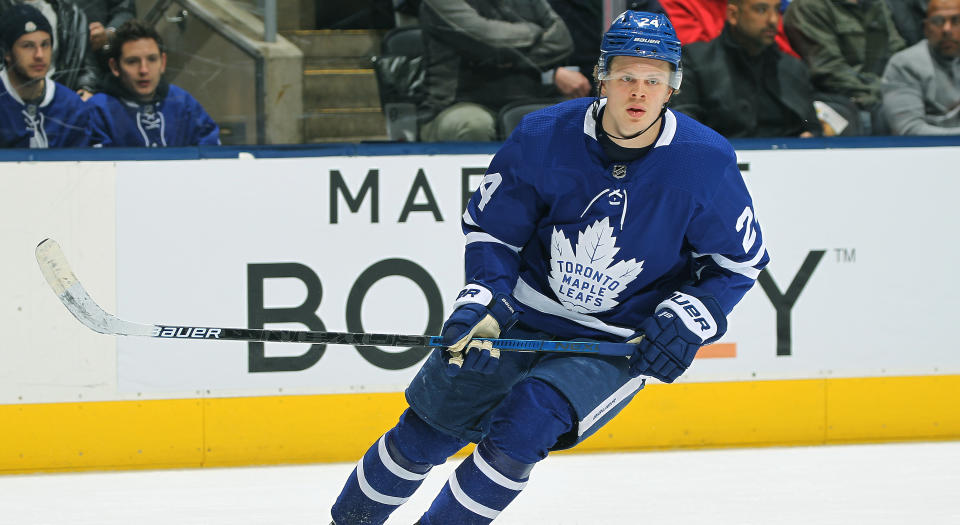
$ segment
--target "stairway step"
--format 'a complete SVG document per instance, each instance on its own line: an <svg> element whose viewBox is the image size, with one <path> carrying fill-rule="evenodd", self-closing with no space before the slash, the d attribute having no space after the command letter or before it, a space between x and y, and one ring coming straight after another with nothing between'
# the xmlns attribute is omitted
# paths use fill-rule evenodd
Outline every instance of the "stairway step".
<svg viewBox="0 0 960 525"><path fill-rule="evenodd" d="M386 122L384 116L378 107L352 108L348 110L343 108L325 108L309 112L304 115L304 128L306 140L310 142L340 140L347 138L363 140L386 140Z"/></svg>
<svg viewBox="0 0 960 525"><path fill-rule="evenodd" d="M348 108L379 107L380 103L378 87L373 69L347 68L343 69L308 69L304 71L303 103L305 108Z"/></svg>
<svg viewBox="0 0 960 525"><path fill-rule="evenodd" d="M380 44L384 31L380 30L298 30L296 31L285 31L281 34L304 52L305 59L324 57L369 57L380 53Z"/></svg>
<svg viewBox="0 0 960 525"><path fill-rule="evenodd" d="M372 61L370 56L352 56L348 57L310 57L304 59L304 69L368 69L372 67Z"/></svg>

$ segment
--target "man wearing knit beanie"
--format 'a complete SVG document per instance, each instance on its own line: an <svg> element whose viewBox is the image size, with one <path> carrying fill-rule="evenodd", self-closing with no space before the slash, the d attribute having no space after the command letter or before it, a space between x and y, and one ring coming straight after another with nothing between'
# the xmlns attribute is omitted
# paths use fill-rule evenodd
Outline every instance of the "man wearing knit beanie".
<svg viewBox="0 0 960 525"><path fill-rule="evenodd" d="M49 22L52 30L53 56L50 71L53 79L81 95L84 101L98 91L100 79L104 72L98 65L96 54L90 49L88 24L86 14L73 0L0 0L0 19L5 18L8 11L19 4L30 5L40 11Z"/></svg>
<svg viewBox="0 0 960 525"><path fill-rule="evenodd" d="M52 50L52 32L50 24L40 11L30 5L18 4L4 11L0 21L0 47L4 67L0 72L0 147L25 147L36 148L59 147L80 147L89 145L90 133L88 128L89 110L76 93L49 78Z"/></svg>

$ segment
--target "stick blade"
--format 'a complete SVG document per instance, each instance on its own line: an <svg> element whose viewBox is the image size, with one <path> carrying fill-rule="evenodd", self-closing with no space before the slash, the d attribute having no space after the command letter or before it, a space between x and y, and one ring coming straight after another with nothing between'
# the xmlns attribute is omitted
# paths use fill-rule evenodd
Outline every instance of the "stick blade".
<svg viewBox="0 0 960 525"><path fill-rule="evenodd" d="M153 336L154 327L122 320L103 310L88 294L71 269L62 250L56 241L48 238L39 243L35 251L36 257L42 273L48 284L64 305L80 322L92 330L100 333L116 335L132 335Z"/></svg>
<svg viewBox="0 0 960 525"><path fill-rule="evenodd" d="M42 273L47 282L56 295L60 296L74 284L78 281L76 277L69 266L60 246L55 240L48 238L39 243L35 251L36 257Z"/></svg>

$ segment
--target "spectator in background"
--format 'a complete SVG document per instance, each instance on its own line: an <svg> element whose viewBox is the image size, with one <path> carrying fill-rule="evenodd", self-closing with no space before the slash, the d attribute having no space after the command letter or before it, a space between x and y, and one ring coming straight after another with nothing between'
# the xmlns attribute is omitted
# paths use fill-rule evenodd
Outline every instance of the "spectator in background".
<svg viewBox="0 0 960 525"><path fill-rule="evenodd" d="M904 40L906 46L910 46L918 42L924 38L923 33L923 22L925 17L927 0L885 0L898 33Z"/></svg>
<svg viewBox="0 0 960 525"><path fill-rule="evenodd" d="M596 63L596 48L601 41L604 32L603 7L598 0L548 0L551 6L564 22L571 34L574 47L573 53L558 69L555 80L559 90L566 94L566 98L574 98L588 96L591 90L597 87L593 74ZM626 4L629 10L653 13L666 14L658 0L631 0ZM558 70L561 68L577 72L581 75L570 75ZM567 86L560 86L565 82L572 84Z"/></svg>
<svg viewBox="0 0 960 525"><path fill-rule="evenodd" d="M960 0L931 0L928 5L926 19L923 26L926 39L892 56L883 75L883 103L887 118L894 133L900 135L960 135Z"/></svg>
<svg viewBox="0 0 960 525"><path fill-rule="evenodd" d="M813 103L813 90L806 67L801 61L780 51L774 43L780 21L779 0L730 0L726 12L726 25L720 36L709 42L697 42L684 46L682 55L684 76L682 88L671 100L672 107L693 117L728 138L749 137L809 137L822 134Z"/></svg>
<svg viewBox="0 0 960 525"><path fill-rule="evenodd" d="M818 91L817 100L826 100L833 104L846 105L849 110L848 115L859 122L862 134L886 134L887 128L881 110L880 78L887 62L892 54L904 48L904 43L896 30L888 8L883 0L792 0L784 16L784 27L791 43L809 67L813 84Z"/></svg>
<svg viewBox="0 0 960 525"><path fill-rule="evenodd" d="M719 36L725 24L726 18L727 0L660 0L668 16L673 23L681 42L685 45L701 41L710 41ZM784 52L798 58L800 56L795 52L785 34L781 24L778 28L776 42L779 48ZM777 3L782 6L782 1Z"/></svg>
<svg viewBox="0 0 960 525"><path fill-rule="evenodd" d="M48 21L52 31L53 57L50 70L54 80L77 92L84 101L99 89L100 71L97 65L96 58L89 45L89 31L86 14L71 0L0 0L0 18L5 17L7 10L18 4L26 4L34 7L42 13Z"/></svg>
<svg viewBox="0 0 960 525"><path fill-rule="evenodd" d="M218 127L199 103L186 91L165 81L163 77L167 60L161 37L153 28L136 20L130 20L117 29L111 48L109 63L111 73L104 85L104 91L94 96L88 103L92 108L91 122L94 143L103 146L154 147L206 145L220 145Z"/></svg>
<svg viewBox="0 0 960 525"><path fill-rule="evenodd" d="M560 17L570 32L570 36L573 40L573 53L565 60L563 65L558 67L554 77L554 83L560 83L566 80L570 80L574 83L566 89L571 92L571 98L584 97L590 94L592 86L590 77L593 77L593 67L597 62L597 44L603 36L603 6L594 0L549 0L550 6ZM580 74L574 75L565 75L560 69L569 70Z"/></svg>
<svg viewBox="0 0 960 525"><path fill-rule="evenodd" d="M48 76L52 54L52 29L48 21L40 11L29 5L17 5L5 10L0 18L0 49L4 67L0 72L0 148L38 148L83 147L89 145L88 109L78 95Z"/></svg>
<svg viewBox="0 0 960 525"><path fill-rule="evenodd" d="M99 53L108 42L109 38L122 24L136 16L136 9L133 0L76 0L77 5L84 11L87 17L89 32L89 41L91 48L95 53Z"/></svg>
<svg viewBox="0 0 960 525"><path fill-rule="evenodd" d="M419 19L423 32L426 74L424 85L424 99L418 109L421 141L491 141L496 139L496 115L500 108L510 102L547 96L576 96L579 82L565 82L562 76L570 74L584 76L571 70L553 70L572 53L573 43L566 25L545 0L422 0ZM576 89L572 92L563 92L571 84Z"/></svg>

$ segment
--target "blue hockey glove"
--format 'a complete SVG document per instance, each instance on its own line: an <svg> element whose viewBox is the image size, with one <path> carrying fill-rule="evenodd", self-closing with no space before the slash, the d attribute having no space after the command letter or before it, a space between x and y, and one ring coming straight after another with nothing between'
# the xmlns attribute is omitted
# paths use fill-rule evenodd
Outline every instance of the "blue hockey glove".
<svg viewBox="0 0 960 525"><path fill-rule="evenodd" d="M474 338L496 338L515 323L519 315L520 310L509 295L499 293L495 295L487 288L478 284L468 284L460 293L454 305L454 310L442 327L441 334L444 344L449 347L443 351L448 363L447 371L450 376L456 375L462 370L471 370L486 374L494 373L499 364L499 349L494 348L489 341L473 341Z"/></svg>
<svg viewBox="0 0 960 525"><path fill-rule="evenodd" d="M671 383L688 369L700 347L718 339L725 333L727 326L725 315L717 301L711 296L696 296L685 292L697 291L689 287L685 287L657 306L655 315L645 320L627 342L639 344L631 359L629 372L631 376L646 375L654 377L666 383Z"/></svg>

